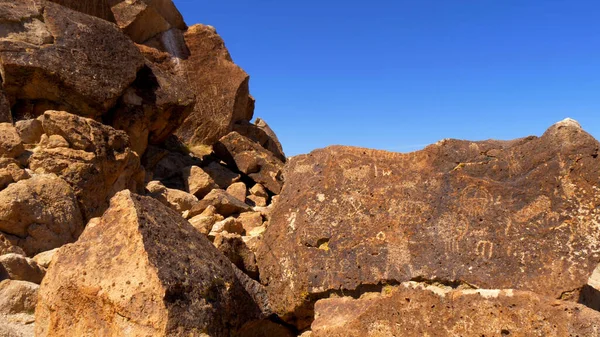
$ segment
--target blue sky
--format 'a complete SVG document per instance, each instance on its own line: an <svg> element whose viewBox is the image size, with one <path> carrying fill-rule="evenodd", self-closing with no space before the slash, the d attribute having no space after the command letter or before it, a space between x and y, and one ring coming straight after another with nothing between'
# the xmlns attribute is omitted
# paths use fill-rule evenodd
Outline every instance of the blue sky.
<svg viewBox="0 0 600 337"><path fill-rule="evenodd" d="M278 134L287 155L295 155L333 144L351 145L402 152L412 151L443 138L480 139L509 139L531 135L540 135L552 124L567 117L577 119L588 132L600 140L600 2L596 0L420 0L322 1L240 0L218 1L174 0L188 24L200 23L213 25L224 39L234 61L251 75L251 91L257 100L255 116L264 118Z"/></svg>

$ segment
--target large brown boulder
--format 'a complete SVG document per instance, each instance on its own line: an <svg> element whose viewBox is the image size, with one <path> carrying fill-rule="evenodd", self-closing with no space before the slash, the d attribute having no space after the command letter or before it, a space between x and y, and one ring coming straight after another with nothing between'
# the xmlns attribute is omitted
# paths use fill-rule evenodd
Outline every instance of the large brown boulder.
<svg viewBox="0 0 600 337"><path fill-rule="evenodd" d="M7 337L27 337L34 336L34 312L37 300L37 296L39 285L28 282L12 280L0 281L0 336Z"/></svg>
<svg viewBox="0 0 600 337"><path fill-rule="evenodd" d="M13 122L12 117L12 115L10 103L7 98L5 94L3 89L0 87L0 123L11 123Z"/></svg>
<svg viewBox="0 0 600 337"><path fill-rule="evenodd" d="M50 136L56 135L66 139L69 148L55 148L39 146L29 160L30 168L37 173L54 173L69 183L72 187L81 205L85 220L101 215L108 206L109 199L117 192L126 189L139 192L144 192L144 177L139 158L130 148L128 136L123 132L90 119L59 111L48 111L44 114L43 125L45 133Z"/></svg>
<svg viewBox="0 0 600 337"><path fill-rule="evenodd" d="M240 68L234 64L222 40L213 27L202 25L194 25L188 29L184 36L190 55L187 59L182 62L190 86L197 95L196 105L192 113L175 133L187 144L192 148L201 144L211 145L231 131L235 122L240 121L251 121L253 114L253 100L249 94L249 76Z"/></svg>
<svg viewBox="0 0 600 337"><path fill-rule="evenodd" d="M45 274L46 270L37 264L34 260L19 254L10 253L12 254L0 255L0 280L7 279L25 281L40 284Z"/></svg>
<svg viewBox="0 0 600 337"><path fill-rule="evenodd" d="M134 41L140 43L159 33L167 30L173 27L184 30L187 28L182 16L171 0L73 0L49 0L70 8L74 10L104 19L115 23Z"/></svg>
<svg viewBox="0 0 600 337"><path fill-rule="evenodd" d="M233 130L246 137L253 140L272 153L276 157L284 163L286 159L282 146L275 133L265 121L260 118L257 118L254 124L243 121L239 122L234 125Z"/></svg>
<svg viewBox="0 0 600 337"><path fill-rule="evenodd" d="M185 74L181 71L180 60L167 53L142 45L137 46L145 57L145 67L140 70L136 79L132 85L125 93L119 101L113 113L111 124L116 128L127 132L132 142L132 147L140 156L144 153L148 144L161 144L179 127L192 111L195 101L195 96L189 85Z"/></svg>
<svg viewBox="0 0 600 337"><path fill-rule="evenodd" d="M22 154L25 150L17 129L13 125L9 123L0 123L0 158L15 158Z"/></svg>
<svg viewBox="0 0 600 337"><path fill-rule="evenodd" d="M367 336L376 337L399 336L575 336L598 336L600 313L582 305L541 296L525 291L490 289L453 290L410 282L394 288L385 288L382 294L365 294L360 300L347 297L326 299L318 301L315 306L316 318L312 325L312 337L352 337Z"/></svg>
<svg viewBox="0 0 600 337"><path fill-rule="evenodd" d="M260 285L246 277L201 234L176 213L152 198L139 196L123 190L112 198L111 206L96 224L88 226L78 241L59 250L52 263L41 286L36 314L36 336L95 336L99 335L112 336L136 335L153 336L200 336L206 334L213 336L228 336L247 322L262 317L266 308Z"/></svg>
<svg viewBox="0 0 600 337"><path fill-rule="evenodd" d="M566 120L553 126L540 137L530 137L513 141L487 141L477 142L444 140L417 152L404 154L347 147L332 147L292 158L285 172L286 182L257 255L262 282L267 285L275 311L286 319L304 327L311 321L311 303L337 289L352 290L364 285L420 279L458 281L482 288L512 288L531 291L550 297L576 299L600 260L598 223L600 219L600 144L574 121Z"/></svg>
<svg viewBox="0 0 600 337"><path fill-rule="evenodd" d="M0 192L0 234L10 234L5 237L14 245L21 247L29 257L41 252L52 249L75 241L83 230L84 224L81 211L72 188L63 180L54 175L37 175L29 179L12 184Z"/></svg>
<svg viewBox="0 0 600 337"><path fill-rule="evenodd" d="M138 71L145 61L133 42L111 23L67 8L51 2L32 0L13 1L2 0L0 15L0 63L4 90L18 119L25 119L49 109L56 109L72 111L83 116L97 118L109 111L115 104L124 91L136 78Z"/></svg>
<svg viewBox="0 0 600 337"><path fill-rule="evenodd" d="M257 183L261 184L275 194L279 194L283 183L282 171L285 164L273 154L255 142L243 136L236 132L232 132L219 140L214 146L214 150L216 155L231 166L235 167L241 172L247 175Z"/></svg>

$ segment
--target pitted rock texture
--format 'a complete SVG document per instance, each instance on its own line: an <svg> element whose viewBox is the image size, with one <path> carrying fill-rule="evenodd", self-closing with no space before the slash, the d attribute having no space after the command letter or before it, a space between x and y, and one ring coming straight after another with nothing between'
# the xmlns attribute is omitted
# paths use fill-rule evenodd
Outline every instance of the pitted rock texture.
<svg viewBox="0 0 600 337"><path fill-rule="evenodd" d="M108 112L115 104L124 91L136 78L138 70L143 66L144 60L134 43L112 24L103 20L77 12L51 2L41 0L3 1L1 3L3 9L0 13L0 62L4 90L13 108L13 116L30 118L39 115L49 109L67 110L86 117L97 118Z"/></svg>
<svg viewBox="0 0 600 337"><path fill-rule="evenodd" d="M140 192L144 191L144 175L140 165L139 157L131 150L128 136L123 132L90 119L59 111L46 111L43 116L43 127L46 134L50 136L56 135L62 137L67 142L69 147L54 148L41 146L35 149L33 154L29 159L29 168L38 173L54 173L69 183L82 206L85 221L100 215L107 209L110 198L117 192L126 189Z"/></svg>
<svg viewBox="0 0 600 337"><path fill-rule="evenodd" d="M274 310L287 320L303 327L310 323L314 300L338 289L352 290L362 285L406 281L419 278L461 281L482 288L512 288L531 291L555 298L571 295L575 300L600 260L600 172L599 143L574 122L566 121L553 126L540 137L531 137L508 142L494 141L476 142L445 140L414 153L403 154L347 147L331 147L291 159L285 171L286 182L257 255L262 284L267 284Z"/></svg>
<svg viewBox="0 0 600 337"><path fill-rule="evenodd" d="M240 121L249 121L253 118L254 102L249 93L249 76L240 68L234 64L222 40L213 27L202 25L194 25L185 32L185 39L190 55L182 64L185 70L190 86L197 95L195 109L176 132L177 136L192 148L200 144L211 145L231 131L235 122Z"/></svg>
<svg viewBox="0 0 600 337"><path fill-rule="evenodd" d="M39 300L36 310L36 336L116 336L133 335L156 336L229 336L246 323L268 314L262 287L234 267L207 239L176 213L152 198L139 196L123 190L111 199L111 206L95 224L90 224L76 243L64 247L57 252L40 288Z"/></svg>
<svg viewBox="0 0 600 337"><path fill-rule="evenodd" d="M600 313L582 305L561 301L525 291L490 289L449 290L410 282L395 288L385 288L383 294L370 294L358 300L348 297L325 299L318 301L315 306L316 318L312 325L312 337L359 337L364 336L377 337L400 336L508 336L598 336L600 332Z"/></svg>
<svg viewBox="0 0 600 337"><path fill-rule="evenodd" d="M257 183L261 184L275 194L279 194L283 183L282 171L285 164L273 154L255 142L248 138L243 136L236 132L232 132L219 140L214 146L214 150L216 155L225 162L245 174Z"/></svg>
<svg viewBox="0 0 600 337"><path fill-rule="evenodd" d="M63 180L54 175L37 175L31 178L10 185L0 192L0 234L4 234L6 240L15 246L21 247L28 256L33 256L38 253L58 247L76 240L83 230L84 224L81 211L72 188Z"/></svg>

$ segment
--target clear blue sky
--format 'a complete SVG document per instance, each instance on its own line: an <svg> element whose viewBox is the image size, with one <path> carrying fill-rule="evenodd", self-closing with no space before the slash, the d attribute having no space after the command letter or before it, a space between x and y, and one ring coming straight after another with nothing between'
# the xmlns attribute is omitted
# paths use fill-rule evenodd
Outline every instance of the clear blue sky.
<svg viewBox="0 0 600 337"><path fill-rule="evenodd" d="M351 145L405 152L414 150L443 138L480 139L510 139L530 135L540 135L552 124L567 117L577 119L587 131L600 140L600 0L385 0L357 1L323 0L319 1L243 0L216 1L174 0L188 24L201 23L213 25L224 39L234 61L251 75L251 91L257 100L255 116L264 118L278 134L287 155L294 155L332 144Z"/></svg>

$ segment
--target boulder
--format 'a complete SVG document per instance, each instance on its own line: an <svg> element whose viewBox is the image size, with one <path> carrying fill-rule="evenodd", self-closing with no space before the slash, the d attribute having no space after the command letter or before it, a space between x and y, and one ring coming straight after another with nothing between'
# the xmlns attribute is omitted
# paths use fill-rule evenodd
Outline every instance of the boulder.
<svg viewBox="0 0 600 337"><path fill-rule="evenodd" d="M40 252L59 247L67 243L74 242L83 230L84 224L82 217L82 213L72 189L64 180L53 175L37 175L29 179L12 184L0 192L0 232L13 235L14 244L22 248L28 256L32 256Z"/></svg>
<svg viewBox="0 0 600 337"><path fill-rule="evenodd" d="M56 248L51 250L39 253L33 257L33 261L34 261L40 266L47 269L52 261L56 253L59 249L60 248Z"/></svg>
<svg viewBox="0 0 600 337"><path fill-rule="evenodd" d="M180 60L165 52L139 44L138 47L146 59L144 68L140 70L136 79L130 88L129 87L118 103L113 114L112 124L115 128L125 130L132 140L133 148L139 155L143 154L148 143L153 144L161 144L179 127L192 111L195 100L194 94L191 90L184 75L180 69Z"/></svg>
<svg viewBox="0 0 600 337"><path fill-rule="evenodd" d="M15 158L22 154L25 150L17 129L13 125L9 123L0 123L0 158Z"/></svg>
<svg viewBox="0 0 600 337"><path fill-rule="evenodd" d="M34 336L34 312L37 300L38 285L29 282L12 280L5 280L0 282L0 336L11 337L27 337Z"/></svg>
<svg viewBox="0 0 600 337"><path fill-rule="evenodd" d="M69 183L72 187L81 205L85 220L101 215L107 207L110 199L116 192L126 189L139 192L144 192L144 173L141 168L139 158L130 148L128 137L123 131L119 131L90 119L81 117L64 112L54 111L48 111L44 113L43 125L46 135L59 135L68 142L70 148L37 148L29 159L30 169L39 174L52 173L57 175Z"/></svg>
<svg viewBox="0 0 600 337"><path fill-rule="evenodd" d="M8 254L0 256L0 279L7 279L31 282L36 284L40 284L45 274L46 270L38 265L34 260L19 254Z"/></svg>
<svg viewBox="0 0 600 337"><path fill-rule="evenodd" d="M600 313L582 305L542 296L526 291L491 289L470 289L466 290L448 289L411 282L399 286L385 288L382 294L364 295L359 299L347 297L324 299L317 302L315 306L316 318L312 325L312 337L409 336L596 336L598 332L598 322Z"/></svg>
<svg viewBox="0 0 600 337"><path fill-rule="evenodd" d="M220 139L214 146L215 154L229 165L236 167L241 172L247 175L257 183L259 183L275 194L279 194L283 183L282 172L284 163L258 144L236 132L232 132Z"/></svg>
<svg viewBox="0 0 600 337"><path fill-rule="evenodd" d="M241 235L227 232L222 232L215 235L214 246L226 256L233 263L241 270L254 279L258 279L258 270L254 253L246 244L242 239Z"/></svg>
<svg viewBox="0 0 600 337"><path fill-rule="evenodd" d="M22 248L16 245L17 238L13 236L6 234L2 234L0 231L0 255L10 254L13 253L22 255L26 255Z"/></svg>
<svg viewBox="0 0 600 337"><path fill-rule="evenodd" d="M240 223L236 222L235 218L229 217L225 219L218 222L214 224L209 234L209 238L214 238L217 234L224 233L238 234L239 235L244 234L244 230Z"/></svg>
<svg viewBox="0 0 600 337"><path fill-rule="evenodd" d="M249 94L249 77L243 70L233 63L231 57L222 40L213 27L202 25L194 25L188 29L184 36L190 55L182 64L191 88L196 94L196 104L192 113L179 128L176 133L188 146L193 147L199 144L211 145L225 135L232 131L234 123L238 121L250 121L253 116L253 101Z"/></svg>
<svg viewBox="0 0 600 337"><path fill-rule="evenodd" d="M41 286L36 311L36 336L95 336L99 334L110 336L137 335L153 336L198 335L224 336L232 334L247 322L262 318L268 313L264 303L265 296L260 285L246 277L203 236L176 213L152 198L138 196L128 191L121 191L112 198L110 207L94 226L88 226L78 241L59 250Z"/></svg>
<svg viewBox="0 0 600 337"><path fill-rule="evenodd" d="M26 120L20 120L15 123L15 127L21 139L24 144L38 144L44 131L42 126L42 122L38 119L28 119Z"/></svg>
<svg viewBox="0 0 600 337"><path fill-rule="evenodd" d="M237 199L243 202L245 202L246 199L247 189L246 185L242 182L236 182L229 186L226 190L226 192L233 196Z"/></svg>
<svg viewBox="0 0 600 337"><path fill-rule="evenodd" d="M0 158L0 191L7 187L9 185L15 182L30 178L30 176L28 172L20 167L19 163L16 160L8 158Z"/></svg>
<svg viewBox="0 0 600 337"><path fill-rule="evenodd" d="M182 16L171 0L64 0L49 0L51 1L70 8L77 11L115 23L134 41L138 43L143 42L153 36L173 27L184 30L187 28Z"/></svg>
<svg viewBox="0 0 600 337"><path fill-rule="evenodd" d="M0 282L0 315L10 315L22 313L28 313L32 314L34 312L37 300L38 285L34 283L18 280L5 280Z"/></svg>
<svg viewBox="0 0 600 337"><path fill-rule="evenodd" d="M198 203L198 199L193 195L180 190L172 189L167 188L158 181L152 181L146 185L146 190L148 191L148 195L158 200L165 205L176 211L180 213L190 210L194 205Z"/></svg>
<svg viewBox="0 0 600 337"><path fill-rule="evenodd" d="M207 173L201 168L197 166L189 166L191 167L184 168L182 172L183 178L186 186L186 190L190 193L200 198L202 198L207 195L210 191L219 187L208 173Z"/></svg>
<svg viewBox="0 0 600 337"><path fill-rule="evenodd" d="M236 173L232 171L226 167L216 162L211 162L202 168L215 182L221 189L226 189L232 184L239 181L241 177L240 174Z"/></svg>
<svg viewBox="0 0 600 337"><path fill-rule="evenodd" d="M241 214L236 218L236 222L238 222L244 230L247 233L254 229L263 225L263 218L260 212L246 212Z"/></svg>
<svg viewBox="0 0 600 337"><path fill-rule="evenodd" d="M8 99L5 94L3 89L0 86L0 123L13 123L11 108L10 101L9 103Z"/></svg>
<svg viewBox="0 0 600 337"><path fill-rule="evenodd" d="M256 142L264 148L271 152L274 156L285 163L286 159L282 146L275 133L264 120L257 118L254 124L243 121L236 123L233 128L234 131Z"/></svg>
<svg viewBox="0 0 600 337"><path fill-rule="evenodd" d="M214 206L218 213L226 217L237 213L241 213L251 211L251 207L243 202L234 197L225 191L220 189L214 189L192 208L189 215L191 217L195 216L203 212L208 206Z"/></svg>
<svg viewBox="0 0 600 337"><path fill-rule="evenodd" d="M260 197L267 198L269 197L267 190L262 185L257 183L249 190L250 194Z"/></svg>
<svg viewBox="0 0 600 337"><path fill-rule="evenodd" d="M267 205L267 198L261 197L254 195L249 195L248 197L247 195L246 203L247 203L252 206L257 207L266 207Z"/></svg>
<svg viewBox="0 0 600 337"><path fill-rule="evenodd" d="M477 142L444 140L417 152L404 154L348 147L332 147L292 158L285 171L286 183L274 210L257 256L263 284L267 284L274 309L281 317L304 328L312 320L311 303L337 289L352 290L364 285L390 281L403 282L419 278L466 282L480 288L525 290L555 298L577 298L600 260L599 232L596 225L600 220L600 144L574 121L567 120L552 126L540 137L531 137L510 141L485 141Z"/></svg>
<svg viewBox="0 0 600 337"><path fill-rule="evenodd" d="M143 66L144 60L134 43L112 24L103 20L77 12L51 2L31 0L22 0L13 4L0 13L0 63L4 90L13 108L13 115L23 119L32 118L50 109L73 111L85 117L98 118L107 113L115 104L124 91L136 78L138 70Z"/></svg>

